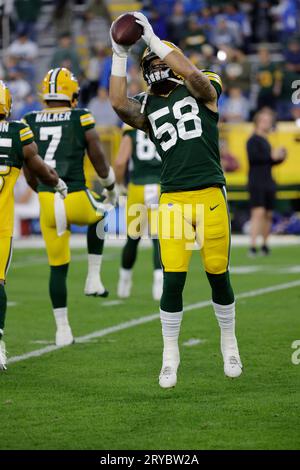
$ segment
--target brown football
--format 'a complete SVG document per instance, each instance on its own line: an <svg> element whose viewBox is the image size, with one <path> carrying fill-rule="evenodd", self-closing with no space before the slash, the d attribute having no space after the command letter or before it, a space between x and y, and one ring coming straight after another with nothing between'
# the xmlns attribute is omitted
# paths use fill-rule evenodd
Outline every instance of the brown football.
<svg viewBox="0 0 300 470"><path fill-rule="evenodd" d="M143 33L143 27L137 23L136 23L134 15L129 13L125 13L116 19L113 25L112 30L112 36L115 42L121 45L128 46L132 45L138 41L141 37Z"/></svg>

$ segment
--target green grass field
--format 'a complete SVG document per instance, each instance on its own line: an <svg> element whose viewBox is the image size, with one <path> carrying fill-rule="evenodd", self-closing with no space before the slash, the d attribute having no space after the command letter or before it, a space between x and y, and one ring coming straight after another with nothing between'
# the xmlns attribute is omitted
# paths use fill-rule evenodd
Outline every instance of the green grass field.
<svg viewBox="0 0 300 470"><path fill-rule="evenodd" d="M181 362L177 388L170 390L160 390L157 379L161 363L161 342L160 323L157 318L137 325L132 324L114 332L96 335L92 339L36 357L11 363L7 372L0 374L0 449L300 449L300 367L291 362L292 342L300 337L300 246L274 248L271 257L248 260L245 248L234 248L232 252L232 279L236 294L251 293L237 300L237 329L245 374L235 381L224 377L219 346L219 332L212 308L192 305L210 299L210 291L197 254L193 257L184 296L185 305L190 306L184 317L181 336ZM103 278L110 291L109 299L86 298L82 293L87 268L84 250L74 250L69 279L69 303L70 319L74 334L79 337L158 312L158 306L151 298L151 253L149 249L141 249L135 271L132 299L116 304L116 285L121 249L110 248L105 251ZM6 344L10 358L45 347L54 340L55 329L47 291L48 269L44 250L15 250L7 287L10 304L7 317ZM251 291L287 284L283 289L252 295ZM193 345L185 345L190 339L203 340ZM249 273L245 266L254 268ZM291 287L293 280L299 282Z"/></svg>

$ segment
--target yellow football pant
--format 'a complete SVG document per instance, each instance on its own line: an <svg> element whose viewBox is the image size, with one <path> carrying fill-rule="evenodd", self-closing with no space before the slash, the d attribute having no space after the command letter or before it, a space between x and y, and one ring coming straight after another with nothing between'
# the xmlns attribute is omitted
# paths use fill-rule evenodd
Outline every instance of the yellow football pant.
<svg viewBox="0 0 300 470"><path fill-rule="evenodd" d="M54 193L48 192L40 192L39 197L41 210L40 215L40 221L42 234L45 242L50 266L57 266L69 263L71 258L69 242L70 238L70 229L66 230L62 236L58 236L56 226L54 206ZM104 215L101 209L97 205L100 201L97 195L87 190L83 190L69 193L64 200L66 215L68 226L71 224L82 225L90 225L102 220Z"/></svg>
<svg viewBox="0 0 300 470"><path fill-rule="evenodd" d="M12 241L14 222L14 187L20 173L20 169L13 167L9 167L3 164L0 169L0 280L5 280L8 270L12 253Z"/></svg>
<svg viewBox="0 0 300 470"><path fill-rule="evenodd" d="M154 184L152 185L136 185L132 183L129 183L128 188L126 215L127 233L130 238L139 238L144 235L147 227L148 227L148 232L153 236L157 235L158 231L158 213L157 206L159 197L160 189L159 185Z"/></svg>
<svg viewBox="0 0 300 470"><path fill-rule="evenodd" d="M213 187L207 189L191 191L168 193L163 193L160 198L159 215L159 236L162 264L166 272L187 272L192 252L195 248L199 250L202 258L205 270L212 274L221 274L228 270L230 247L230 223L226 198L224 189ZM195 245L195 239L199 245Z"/></svg>

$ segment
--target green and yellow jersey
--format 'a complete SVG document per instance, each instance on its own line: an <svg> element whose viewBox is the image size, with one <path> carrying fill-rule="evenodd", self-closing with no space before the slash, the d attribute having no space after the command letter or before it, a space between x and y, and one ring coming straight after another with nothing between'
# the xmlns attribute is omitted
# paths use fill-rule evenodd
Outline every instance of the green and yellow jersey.
<svg viewBox="0 0 300 470"><path fill-rule="evenodd" d="M161 182L161 193L199 189L215 185L225 185L225 180L220 161L218 123L218 114L210 110L201 100L194 97L185 85L179 85L167 96L148 95L146 100L144 93L135 97L142 103L149 122L149 136L162 160ZM222 87L220 76L212 72L206 71L206 73L217 92L218 98L221 93Z"/></svg>
<svg viewBox="0 0 300 470"><path fill-rule="evenodd" d="M135 129L127 125L124 125L123 130L123 135L129 136L132 142L132 152L129 163L129 178L130 182L136 185L159 184L161 169L161 159L156 150L155 146L145 133L143 131Z"/></svg>
<svg viewBox="0 0 300 470"><path fill-rule="evenodd" d="M81 190L86 188L86 184L84 172L84 157L86 149L86 143L85 132L95 126L95 122L93 117L89 111L85 109L60 108L47 108L41 111L36 112L32 112L24 116L24 120L30 127L34 135L34 138L38 146L39 153L46 163L54 168L62 179L67 183L69 192ZM49 191L53 192L53 189L45 185L40 184L37 191Z"/></svg>
<svg viewBox="0 0 300 470"><path fill-rule="evenodd" d="M277 65L273 63L266 65L260 65L258 69L257 78L260 86L259 95L264 96L274 93L273 92L274 85L276 80L281 80L282 74Z"/></svg>
<svg viewBox="0 0 300 470"><path fill-rule="evenodd" d="M23 151L23 146L33 142L33 134L30 128L22 122L14 121L9 122L3 119L0 123L0 237L11 237L13 229L13 218L14 196L13 190L17 179L24 162Z"/></svg>

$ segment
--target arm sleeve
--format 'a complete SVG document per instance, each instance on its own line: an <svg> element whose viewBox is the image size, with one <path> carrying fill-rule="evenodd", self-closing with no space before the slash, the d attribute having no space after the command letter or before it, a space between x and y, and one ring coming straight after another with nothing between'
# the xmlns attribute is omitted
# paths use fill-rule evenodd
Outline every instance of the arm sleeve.
<svg viewBox="0 0 300 470"><path fill-rule="evenodd" d="M202 74L203 72L209 79L211 84L215 89L217 93L218 100L222 92L223 87L221 78L220 77L218 74L209 70L202 70Z"/></svg>
<svg viewBox="0 0 300 470"><path fill-rule="evenodd" d="M22 122L23 123L20 123L19 135L21 144L22 146L27 145L33 142L34 140L34 136L32 131L28 125Z"/></svg>
<svg viewBox="0 0 300 470"><path fill-rule="evenodd" d="M80 116L80 123L83 131L86 132L86 131L95 127L95 120L92 114L87 110L83 110Z"/></svg>

